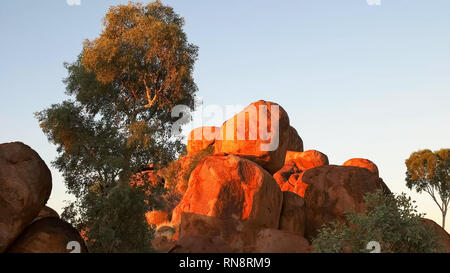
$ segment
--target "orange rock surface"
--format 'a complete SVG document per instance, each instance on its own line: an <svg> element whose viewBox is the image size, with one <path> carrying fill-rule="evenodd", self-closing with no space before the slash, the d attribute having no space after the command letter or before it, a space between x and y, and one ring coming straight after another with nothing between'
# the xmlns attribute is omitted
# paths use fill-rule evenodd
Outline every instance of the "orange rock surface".
<svg viewBox="0 0 450 273"><path fill-rule="evenodd" d="M289 143L289 119L287 113L282 107L275 103L261 100L253 103L248 106L242 111L225 122L222 126L217 140L215 144L215 154L232 154L241 156L253 161L268 171L273 174L283 166L286 153Z"/></svg>
<svg viewBox="0 0 450 273"><path fill-rule="evenodd" d="M200 127L193 130L192 130L188 136L187 145L187 150L189 154L193 154L205 149L214 143L219 133L220 129L220 127L208 126L203 126L205 127Z"/></svg>
<svg viewBox="0 0 450 273"><path fill-rule="evenodd" d="M148 224L151 225L159 226L161 224L169 221L169 216L167 212L163 211L150 211L145 214L146 219Z"/></svg>
<svg viewBox="0 0 450 273"><path fill-rule="evenodd" d="M299 170L304 171L313 168L321 166L328 165L329 163L328 157L324 154L316 150L310 150L303 152L287 151L285 159L285 162L294 161L296 164Z"/></svg>
<svg viewBox="0 0 450 273"><path fill-rule="evenodd" d="M248 220L265 227L278 227L278 225L282 202L282 194L280 189L273 177L266 171L252 161L232 155L224 156L213 155L205 158L196 168L192 173L186 193L180 203L174 210L172 216L172 224L179 225L182 213L192 213L226 219L237 219Z"/></svg>
<svg viewBox="0 0 450 273"><path fill-rule="evenodd" d="M361 158L354 158L346 161L343 165L344 166L352 166L357 167L364 168L368 170L377 175L379 175L379 172L377 166L371 161L367 159Z"/></svg>

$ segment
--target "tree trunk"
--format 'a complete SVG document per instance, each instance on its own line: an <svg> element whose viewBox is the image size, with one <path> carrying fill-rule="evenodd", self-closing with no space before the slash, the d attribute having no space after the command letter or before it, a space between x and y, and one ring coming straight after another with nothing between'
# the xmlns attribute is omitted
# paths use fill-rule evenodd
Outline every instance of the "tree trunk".
<svg viewBox="0 0 450 273"><path fill-rule="evenodd" d="M445 229L446 215L447 211L445 210L446 211L442 211L442 228Z"/></svg>

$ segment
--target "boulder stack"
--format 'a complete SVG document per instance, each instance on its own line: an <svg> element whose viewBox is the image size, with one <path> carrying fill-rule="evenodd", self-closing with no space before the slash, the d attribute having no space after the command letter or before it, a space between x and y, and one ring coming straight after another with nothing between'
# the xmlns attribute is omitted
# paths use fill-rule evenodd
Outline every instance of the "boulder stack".
<svg viewBox="0 0 450 273"><path fill-rule="evenodd" d="M25 144L18 142L0 144L0 252L33 253L66 253L74 250L67 246L72 241L78 242L80 252L88 252L78 232L69 224L61 220L55 211L45 205L50 195L52 187L52 179L50 171L45 163L35 151Z"/></svg>

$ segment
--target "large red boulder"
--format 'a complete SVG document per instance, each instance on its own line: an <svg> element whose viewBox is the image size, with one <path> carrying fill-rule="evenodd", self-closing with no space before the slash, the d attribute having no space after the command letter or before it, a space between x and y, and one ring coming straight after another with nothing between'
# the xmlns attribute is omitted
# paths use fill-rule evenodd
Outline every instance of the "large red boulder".
<svg viewBox="0 0 450 273"><path fill-rule="evenodd" d="M280 217L279 229L282 230L294 233L303 237L305 229L306 223L306 213L305 202L303 198L298 195L294 193L286 190L283 194L283 202L282 209Z"/></svg>
<svg viewBox="0 0 450 273"><path fill-rule="evenodd" d="M328 165L307 170L303 175L302 182L308 185L304 197L306 205L306 224L305 236L310 239L317 235L317 231L322 225L334 221L345 221L344 212L348 210L353 210L360 213L366 210L363 198L366 193L381 190L387 193L389 190L380 177L365 169L356 167Z"/></svg>
<svg viewBox="0 0 450 273"><path fill-rule="evenodd" d="M187 150L189 154L193 154L203 150L207 148L211 145L213 145L220 131L220 127L209 126L200 127L192 130L188 136L187 145Z"/></svg>
<svg viewBox="0 0 450 273"><path fill-rule="evenodd" d="M377 175L379 175L379 172L377 166L371 161L367 159L361 158L352 158L354 159L350 159L345 162L344 162L343 166L352 166L357 167L364 168L368 170Z"/></svg>
<svg viewBox="0 0 450 273"><path fill-rule="evenodd" d="M316 150L309 150L304 152L300 152L288 151L286 154L285 162L294 161L299 169L299 170L304 171L309 169L326 165L330 164L329 163L328 157L324 154Z"/></svg>
<svg viewBox="0 0 450 273"><path fill-rule="evenodd" d="M50 171L45 163L36 152L26 145L19 142L12 143L0 144L0 253L6 250L7 247L20 235L27 225L31 223L46 203L50 195L52 186L52 179Z"/></svg>
<svg viewBox="0 0 450 273"><path fill-rule="evenodd" d="M172 224L179 225L182 213L192 213L215 217L223 219L235 219L246 220L265 227L278 228L278 225L282 202L282 194L280 189L273 177L266 171L252 161L232 155L224 156L215 155L206 157L196 168L191 175L186 193L180 203L174 210L172 216Z"/></svg>
<svg viewBox="0 0 450 273"><path fill-rule="evenodd" d="M74 251L78 253L84 253L88 251L81 236L70 224L56 217L51 217L49 218L44 218L36 221L26 228L13 244L8 248L7 252L12 253L68 253Z"/></svg>
<svg viewBox="0 0 450 273"><path fill-rule="evenodd" d="M249 105L245 109L228 120L222 126L218 138L215 143L215 154L232 154L244 157L258 164L272 174L282 168L290 140L289 139L290 131L289 118L285 110L276 103L260 100Z"/></svg>
<svg viewBox="0 0 450 273"><path fill-rule="evenodd" d="M289 129L289 143L287 149L288 151L303 152L304 147L303 146L303 141L299 135L297 131L294 127L290 126Z"/></svg>

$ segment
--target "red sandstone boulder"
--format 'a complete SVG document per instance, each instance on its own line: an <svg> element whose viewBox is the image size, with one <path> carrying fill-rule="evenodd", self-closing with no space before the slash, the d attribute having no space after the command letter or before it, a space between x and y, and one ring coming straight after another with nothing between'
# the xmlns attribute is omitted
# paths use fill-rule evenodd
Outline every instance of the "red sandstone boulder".
<svg viewBox="0 0 450 273"><path fill-rule="evenodd" d="M354 158L346 161L343 165L344 166L351 166L363 168L367 169L373 173L377 175L379 175L379 172L377 166L371 161L367 159L359 158Z"/></svg>
<svg viewBox="0 0 450 273"><path fill-rule="evenodd" d="M187 150L189 154L193 154L198 152L207 148L211 145L213 145L220 131L220 127L206 126L193 129L188 136L187 145Z"/></svg>
<svg viewBox="0 0 450 273"><path fill-rule="evenodd" d="M22 232L28 224L30 224L44 206L50 196L52 185L52 179L50 171L44 162L37 153L28 146L20 142L12 143L0 144L0 253L4 251Z"/></svg>
<svg viewBox="0 0 450 273"><path fill-rule="evenodd" d="M310 239L316 235L319 228L324 224L337 220L344 221L344 212L348 210L353 210L357 212L362 212L367 210L362 197L368 192L372 192L377 190L381 190L387 193L389 190L381 178L366 169L355 167L330 165L314 168L306 171L303 175L302 182L308 185L304 197L306 205L306 224L305 237Z"/></svg>
<svg viewBox="0 0 450 273"><path fill-rule="evenodd" d="M273 174L282 168L289 143L290 128L288 115L282 107L275 103L261 100L253 103L248 106L242 111L228 120L222 126L218 138L215 143L215 154L232 154L244 157L256 163L268 171Z"/></svg>
<svg viewBox="0 0 450 273"><path fill-rule="evenodd" d="M303 142L297 131L294 127L290 126L289 129L289 143L287 149L288 151L303 152Z"/></svg>
<svg viewBox="0 0 450 273"><path fill-rule="evenodd" d="M280 218L279 229L285 231L294 233L303 237L305 229L306 223L305 221L306 217L306 211L304 199L298 195L294 193L286 190L283 194L283 203Z"/></svg>
<svg viewBox="0 0 450 273"><path fill-rule="evenodd" d="M77 250L68 242L76 242L75 244L79 245L79 249L80 253L86 253L87 249L81 236L71 225L56 217L52 217L50 218L44 218L36 221L26 228L13 244L8 248L7 252L12 253L68 253Z"/></svg>
<svg viewBox="0 0 450 273"><path fill-rule="evenodd" d="M442 245L446 250L447 253L450 253L450 234L444 229L442 227L432 220L424 218L422 220L424 224L428 225L432 228L436 230L440 235L442 240L441 241Z"/></svg>
<svg viewBox="0 0 450 273"><path fill-rule="evenodd" d="M299 152L287 151L286 155L285 162L294 161L296 164L299 170L304 171L313 168L321 166L328 165L329 163L328 157L324 154L318 151L314 150L310 150L303 152Z"/></svg>
<svg viewBox="0 0 450 273"><path fill-rule="evenodd" d="M272 229L264 229L259 232L257 236L256 246L254 252L257 253L311 253L311 247L306 239L298 234L280 230Z"/></svg>
<svg viewBox="0 0 450 273"><path fill-rule="evenodd" d="M252 161L232 155L224 156L207 156L196 168L192 173L189 182L188 188L183 198L180 203L174 210L172 216L172 224L179 225L182 213L192 213L215 217L223 219L234 219L247 220L264 227L278 228L278 225L282 202L282 194L280 189L276 182L270 174Z"/></svg>

